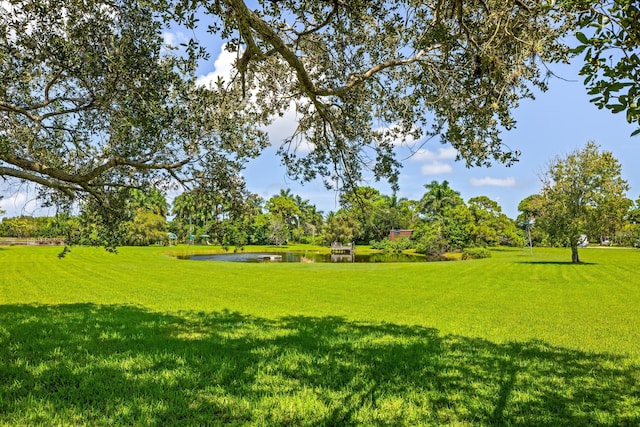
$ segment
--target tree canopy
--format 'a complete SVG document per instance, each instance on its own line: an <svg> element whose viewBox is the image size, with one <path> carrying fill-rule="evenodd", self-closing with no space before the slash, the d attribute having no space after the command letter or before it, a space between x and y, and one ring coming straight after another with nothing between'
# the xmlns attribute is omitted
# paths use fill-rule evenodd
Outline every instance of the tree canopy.
<svg viewBox="0 0 640 427"><path fill-rule="evenodd" d="M292 174L303 179L341 177L344 185L352 185L360 178L363 167L372 169L376 177L396 183L398 164L393 156L393 147L398 141L436 136L453 145L468 164L483 165L496 161L509 163L518 156L501 143L500 130L514 126L511 111L523 97L529 97L533 86L545 87L546 72L541 62L563 58L566 48L557 41L564 28L556 21L557 15L542 2L460 1L417 2L406 0L390 1L308 1L304 0L260 1L253 10L240 0L224 0L206 9L223 20L224 29L220 34L244 49L236 65L240 77L247 88L252 88L262 104L280 112L294 104L299 120L297 131L282 145L281 153ZM299 143L309 144L314 148L308 153L296 152Z"/></svg>
<svg viewBox="0 0 640 427"><path fill-rule="evenodd" d="M579 73L585 77L584 83L592 97L591 101L600 108L606 108L615 113L625 112L626 120L638 127L631 135L640 135L640 4L635 0L626 0L576 1L568 0L569 8L575 7L576 25L584 31L577 31L578 46L573 49L574 54L583 56L584 64Z"/></svg>
<svg viewBox="0 0 640 427"><path fill-rule="evenodd" d="M621 219L629 208L625 194L628 189L628 184L621 176L621 168L619 162L613 156L611 152L601 151L595 143L590 142L582 150L576 150L565 157L558 157L550 165L542 180L542 199L541 214L542 226L552 235L568 244L572 250L572 262L576 263L580 262L578 250L581 235L606 230L612 217L617 217Z"/></svg>
<svg viewBox="0 0 640 427"><path fill-rule="evenodd" d="M0 177L37 183L44 199L57 204L82 203L104 217L116 217L131 187L185 185L232 197L245 195L240 172L247 160L258 155L269 142L260 127L293 107L299 120L296 132L280 144L280 153L292 176L305 181L321 176L326 184L349 191L359 183L365 170L397 187L399 163L393 153L398 143L435 137L453 146L469 166L513 162L519 156L502 143L500 132L515 125L512 112L522 98L532 97L533 88L546 89L547 62L567 60L568 50L561 37L574 27L590 25L593 20L579 1L551 2L540 0L427 1L259 0L219 0L214 2L121 0L53 1L11 0L0 4ZM165 45L162 32L173 25L203 26L230 50L238 53L232 77L207 87L197 86L195 72L198 64L209 58L203 46L193 39L176 51ZM626 105L634 118L630 93ZM625 5L628 0L616 0L615 5Z"/></svg>
<svg viewBox="0 0 640 427"><path fill-rule="evenodd" d="M530 95L529 84L544 85L538 64L562 53L555 24L547 9L521 2L448 2L375 1L361 2L323 1L259 1L252 10L241 0L224 0L202 4L210 30L241 55L235 65L245 98L250 95L263 114L274 115L294 105L300 116L299 129L288 143L303 139L315 148L300 164L289 164L294 172L304 170L305 176L338 174L348 179L356 178L370 148L375 154L373 168L380 177L392 177L395 166L389 155L394 141L409 135L442 134L470 163L484 163L493 158L508 162L512 157L500 143L498 127L512 127L510 112L521 97ZM148 176L152 171L195 172L187 167L195 158L205 163L205 152L220 164L226 151L233 158L251 154L252 125L258 120L241 107L249 104L235 98L230 81L207 90L194 86L194 61L204 57L195 42L189 44L186 55L173 55L163 46L162 29L171 20L195 26L193 2L160 3L91 0L87 2L13 0L0 7L0 58L3 75L0 104L3 120L2 175L27 179L58 190L82 192L120 185L132 171ZM296 150L286 150L285 159Z"/></svg>
<svg viewBox="0 0 640 427"><path fill-rule="evenodd" d="M233 179L239 172L244 159L257 155L266 141L248 119L251 115L228 88L205 89L195 86L195 55L173 56L163 44L161 18L152 8L140 2L91 0L81 3L63 0L41 2L25 0L4 2L0 5L0 69L3 77L0 81L0 176L39 183L44 198L60 203L86 200L107 214L119 211L128 195L123 195L129 188L166 187L167 183L187 183L197 180L206 185L225 188L238 185Z"/></svg>

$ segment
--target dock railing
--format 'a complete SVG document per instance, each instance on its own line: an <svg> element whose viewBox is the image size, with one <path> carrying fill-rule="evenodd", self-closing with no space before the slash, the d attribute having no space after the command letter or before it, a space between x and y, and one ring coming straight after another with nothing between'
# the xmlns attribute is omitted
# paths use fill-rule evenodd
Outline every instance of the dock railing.
<svg viewBox="0 0 640 427"><path fill-rule="evenodd" d="M333 242L331 245L331 253L341 253L350 254L354 252L355 252L355 244L352 242L347 243L337 242Z"/></svg>

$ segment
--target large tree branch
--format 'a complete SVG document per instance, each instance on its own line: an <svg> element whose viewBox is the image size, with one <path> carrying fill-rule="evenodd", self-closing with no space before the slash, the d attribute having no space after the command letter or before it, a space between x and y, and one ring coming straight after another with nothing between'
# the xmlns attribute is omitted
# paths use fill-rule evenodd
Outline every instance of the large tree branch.
<svg viewBox="0 0 640 427"><path fill-rule="evenodd" d="M60 98L53 99L47 99L39 104L27 107L23 107L1 100L0 101L0 111L5 111L11 113L16 113L24 116L33 122L37 123L41 123L48 118L72 114L93 108L95 104L95 99L87 100ZM59 101L70 101L76 103L80 102L84 103L73 108L64 109L57 111L51 111L41 115L33 114L31 111L47 107L49 105Z"/></svg>
<svg viewBox="0 0 640 427"><path fill-rule="evenodd" d="M56 73L55 74L51 80L46 84L44 92L45 94L45 99L47 102L50 98L49 94L51 89L61 76L62 76L63 72L61 70Z"/></svg>
<svg viewBox="0 0 640 427"><path fill-rule="evenodd" d="M49 177L57 182L60 182L83 186L90 183L104 173L111 169L121 166L126 166L131 167L137 170L176 170L190 162L194 156L189 156L179 162L169 163L151 163L140 161L132 160L117 156L110 159L86 173L81 175L71 174L59 168L53 168L39 162L29 160L18 157L14 155L5 155L3 160L22 169L29 176L36 176L45 182L37 182L48 186L51 181L43 176ZM18 177L14 173L9 175ZM4 168L9 171L14 169Z"/></svg>
<svg viewBox="0 0 640 427"><path fill-rule="evenodd" d="M62 191L66 195L73 198L75 192L82 191L81 187L70 183L48 178L38 174L19 169L11 168L0 166L0 176L5 177L12 177L36 183L46 187Z"/></svg>
<svg viewBox="0 0 640 427"><path fill-rule="evenodd" d="M41 120L45 120L49 118L64 115L74 114L75 113L92 109L95 105L95 98L87 101L82 105L80 105L74 108L65 109L58 111L53 111L46 113L41 116Z"/></svg>
<svg viewBox="0 0 640 427"><path fill-rule="evenodd" d="M39 123L42 121L42 117L35 115L31 113L26 109L17 105L4 101L0 99L0 111L5 111L11 113L15 113L20 114L26 117L30 120L34 122Z"/></svg>
<svg viewBox="0 0 640 427"><path fill-rule="evenodd" d="M322 104L318 102L317 97L322 96L338 96L347 92L357 85L369 79L384 70L389 68L405 66L418 61L425 55L424 49L411 58L392 59L376 65L364 72L351 75L346 83L342 86L330 88L318 88L313 81L300 57L291 49L272 27L247 7L243 0L225 0L235 15L239 30L248 47L240 62L241 66L245 68L251 57L256 53L257 46L249 27L265 42L271 45L282 57L294 71L304 91L318 108L322 110ZM429 50L436 49L440 46L433 46ZM327 25L326 21L323 25Z"/></svg>
<svg viewBox="0 0 640 427"><path fill-rule="evenodd" d="M351 75L346 84L340 87L334 88L329 88L317 91L316 94L321 96L340 95L340 94L348 91L360 83L372 77L376 74L388 68L401 67L420 61L422 57L426 54L426 50L422 50L412 57L404 59L392 59L376 65L363 73L355 74ZM430 48L430 50L439 48L439 45Z"/></svg>
<svg viewBox="0 0 640 427"><path fill-rule="evenodd" d="M316 88L304 65L296 53L289 49L286 44L278 34L264 21L247 7L243 0L224 0L231 8L234 14L242 35L249 47L254 46L252 35L246 31L247 27L253 29L260 37L265 42L273 46L276 50L283 58L295 71L300 82L306 90L307 93L316 94Z"/></svg>
<svg viewBox="0 0 640 427"><path fill-rule="evenodd" d="M85 179L89 178L93 179L109 169L119 166L127 166L132 167L138 170L176 170L187 164L193 160L193 156L189 156L180 161L171 163L149 163L141 161L130 160L122 157L115 157L111 159L91 172L82 176Z"/></svg>
<svg viewBox="0 0 640 427"><path fill-rule="evenodd" d="M83 181L78 179L78 176L70 174L58 168L52 168L42 163L25 159L12 154L3 154L2 160L10 164L18 167L25 171L31 171L25 173L34 173L41 177L44 175L54 179L58 181L77 184Z"/></svg>

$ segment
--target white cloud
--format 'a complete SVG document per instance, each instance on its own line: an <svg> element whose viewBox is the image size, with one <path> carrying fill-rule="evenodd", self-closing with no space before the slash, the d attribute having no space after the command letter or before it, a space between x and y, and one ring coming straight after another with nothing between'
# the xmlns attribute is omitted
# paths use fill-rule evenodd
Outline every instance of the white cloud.
<svg viewBox="0 0 640 427"><path fill-rule="evenodd" d="M14 192L8 196L5 195L4 198L0 199L0 210L6 211L3 217L13 217L23 215L46 215L48 212L43 212L39 202L31 195L27 192Z"/></svg>
<svg viewBox="0 0 640 427"><path fill-rule="evenodd" d="M189 41L189 38L182 32L179 31L174 33L170 32L163 32L163 38L164 44L171 48L180 48L180 45Z"/></svg>
<svg viewBox="0 0 640 427"><path fill-rule="evenodd" d="M436 160L422 166L421 169L421 173L424 175L436 175L450 173L454 170L450 164L441 162Z"/></svg>
<svg viewBox="0 0 640 427"><path fill-rule="evenodd" d="M1 0L0 3L0 8L4 9L10 13L13 13L15 9L14 7L9 1Z"/></svg>
<svg viewBox="0 0 640 427"><path fill-rule="evenodd" d="M297 126L297 119L295 107L292 103L287 110L283 112L282 116L276 117L271 124L270 124L264 129L273 141L280 141L292 135Z"/></svg>
<svg viewBox="0 0 640 427"><path fill-rule="evenodd" d="M231 52L225 49L225 46L223 45L214 63L214 70L206 75L199 77L195 83L201 86L209 87L217 81L219 77L228 82L230 82L233 71L233 66L238 54L237 52Z"/></svg>
<svg viewBox="0 0 640 427"><path fill-rule="evenodd" d="M274 145L279 145L287 138L294 134L298 125L298 119L294 103L292 102L288 109L280 116L275 118L273 122L264 129L268 134L270 139ZM297 140L294 140L291 145L290 150L302 154L312 152L315 146L302 137Z"/></svg>
<svg viewBox="0 0 640 427"><path fill-rule="evenodd" d="M415 138L410 134L403 137L399 137L391 143L395 146L404 146L409 147L413 146L416 142ZM386 129L394 132L398 130L398 125L394 125Z"/></svg>
<svg viewBox="0 0 640 427"><path fill-rule="evenodd" d="M452 147L448 147L446 148L440 148L438 149L438 153L439 159L455 159L458 153L456 149Z"/></svg>
<svg viewBox="0 0 640 427"><path fill-rule="evenodd" d="M417 161L429 161L446 160L455 159L458 151L451 147L445 148L439 148L437 152L434 152L427 149L420 149L415 152L411 158L412 160Z"/></svg>
<svg viewBox="0 0 640 427"><path fill-rule="evenodd" d="M421 173L424 175L436 175L450 173L453 171L453 167L448 163L443 160L451 160L456 158L457 152L453 147L447 147L445 148L440 148L436 151L432 151L427 149L418 149L412 156L410 160L420 162L425 162L427 163L421 166Z"/></svg>
<svg viewBox="0 0 640 427"><path fill-rule="evenodd" d="M298 119L294 103L292 101L290 105L281 115L274 118L273 122L263 129L268 134L270 140L275 146L279 146L283 140L294 134L298 125ZM234 73L234 63L237 58L238 52L231 52L225 49L225 46L221 46L219 53L214 62L214 70L206 75L201 76L196 80L196 84L207 87L214 84L220 77L229 83ZM311 152L315 148L312 144L303 139L292 142L290 150L302 154ZM248 100L253 100L253 95Z"/></svg>
<svg viewBox="0 0 640 427"><path fill-rule="evenodd" d="M516 182L515 178L511 177L503 178L497 178L485 177L483 178L471 178L470 181L471 185L476 187L483 186L509 187L516 187Z"/></svg>

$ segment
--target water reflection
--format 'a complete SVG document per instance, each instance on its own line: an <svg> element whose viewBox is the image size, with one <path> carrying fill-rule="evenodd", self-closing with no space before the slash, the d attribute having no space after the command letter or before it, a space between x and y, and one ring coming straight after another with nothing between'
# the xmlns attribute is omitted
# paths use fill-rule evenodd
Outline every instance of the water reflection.
<svg viewBox="0 0 640 427"><path fill-rule="evenodd" d="M333 252L330 256L330 260L332 263L347 262L355 262L355 255L354 253L348 254L333 254Z"/></svg>
<svg viewBox="0 0 640 427"><path fill-rule="evenodd" d="M180 259L186 259L200 261L252 262L256 263L261 262L295 262L318 263L382 263L405 262L423 262L428 261L426 258L418 255L400 254L384 254L380 253L370 254L335 254L311 252L306 252L253 252L194 255L179 256Z"/></svg>

